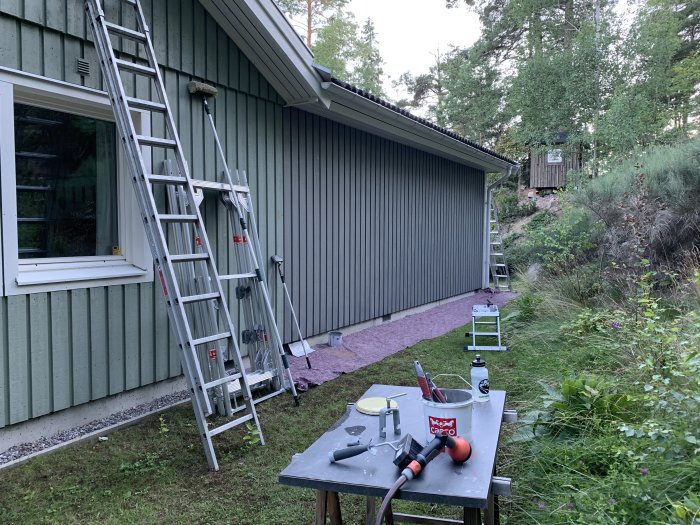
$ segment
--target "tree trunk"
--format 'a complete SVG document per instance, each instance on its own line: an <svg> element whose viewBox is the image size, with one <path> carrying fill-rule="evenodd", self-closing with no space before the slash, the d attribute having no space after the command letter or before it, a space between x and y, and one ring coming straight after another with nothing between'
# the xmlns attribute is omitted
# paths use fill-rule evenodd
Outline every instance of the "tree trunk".
<svg viewBox="0 0 700 525"><path fill-rule="evenodd" d="M307 0L307 46L310 50L312 46L312 33L313 29L312 24L312 17L313 11L312 4L312 0Z"/></svg>

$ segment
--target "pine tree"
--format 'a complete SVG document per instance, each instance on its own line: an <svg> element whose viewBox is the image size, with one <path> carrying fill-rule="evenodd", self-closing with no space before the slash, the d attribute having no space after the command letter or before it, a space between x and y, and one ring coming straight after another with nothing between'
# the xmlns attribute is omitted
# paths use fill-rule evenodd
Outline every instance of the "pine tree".
<svg viewBox="0 0 700 525"><path fill-rule="evenodd" d="M363 26L361 34L358 40L355 59L356 63L350 76L351 82L361 88L377 96L385 97L382 85L383 67L384 62L379 52L377 40L377 34L373 22L368 18Z"/></svg>

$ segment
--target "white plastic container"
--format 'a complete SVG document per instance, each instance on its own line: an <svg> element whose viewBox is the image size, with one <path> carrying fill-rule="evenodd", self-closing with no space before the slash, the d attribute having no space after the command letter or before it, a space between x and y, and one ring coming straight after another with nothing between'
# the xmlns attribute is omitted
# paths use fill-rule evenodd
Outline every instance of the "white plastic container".
<svg viewBox="0 0 700 525"><path fill-rule="evenodd" d="M423 403L426 433L426 441L431 441L437 431L454 437L459 436L471 442L472 416L472 410L473 400L472 395L467 389L440 389L448 402L441 403L423 399Z"/></svg>
<svg viewBox="0 0 700 525"><path fill-rule="evenodd" d="M485 361L482 360L480 355L477 354L471 365L471 373L472 395L475 402L484 402L488 401L490 397L489 392L489 385L488 370Z"/></svg>

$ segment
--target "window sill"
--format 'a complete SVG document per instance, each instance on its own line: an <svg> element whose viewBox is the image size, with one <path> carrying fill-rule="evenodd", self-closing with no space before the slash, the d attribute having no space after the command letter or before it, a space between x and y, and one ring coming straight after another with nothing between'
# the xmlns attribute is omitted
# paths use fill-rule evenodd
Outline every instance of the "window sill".
<svg viewBox="0 0 700 525"><path fill-rule="evenodd" d="M67 264L21 264L15 282L15 290L8 290L9 295L80 288L92 286L106 286L110 285L148 282L153 280L153 269L144 269L134 265L122 259L123 260L105 260Z"/></svg>

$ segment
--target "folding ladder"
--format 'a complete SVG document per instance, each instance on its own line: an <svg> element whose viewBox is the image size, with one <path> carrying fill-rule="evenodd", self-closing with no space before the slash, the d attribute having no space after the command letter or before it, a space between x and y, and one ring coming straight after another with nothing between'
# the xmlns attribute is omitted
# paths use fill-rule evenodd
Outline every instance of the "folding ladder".
<svg viewBox="0 0 700 525"><path fill-rule="evenodd" d="M504 351L508 348L502 345L501 337L500 314L498 306L488 301L486 305L473 305L472 310L472 331L465 333L466 337L471 337L473 343L464 347L465 351L478 351L489 350ZM497 338L497 345L492 345L478 344L477 339L483 338ZM478 330L480 326L486 330Z"/></svg>
<svg viewBox="0 0 700 525"><path fill-rule="evenodd" d="M140 0L114 0L114 12L132 8L136 27L127 27L107 21L100 0L86 0L85 5L105 83L114 113L120 139L124 147L128 165L158 277L165 297L169 319L177 340L182 367L190 392L201 439L210 469L215 470L219 468L211 438L242 423L254 424L263 445L264 440L233 324L198 204L201 189L212 184L191 178L169 104ZM131 111L145 111L164 122L166 131L163 137L138 135ZM173 173L158 175L150 173L144 160L144 147L160 151L177 166ZM139 79L147 79L153 100L127 96L121 73L134 75ZM140 46L139 55L146 57L146 63L117 58L110 38L126 39ZM220 415L231 417L226 423L210 428L206 417L214 412L213 406ZM243 406L233 408L230 401L231 384L237 384L243 399ZM167 207L167 193L177 189L178 210ZM225 356L234 361L235 373L228 373L224 366ZM233 193L234 189L229 186L223 189ZM193 275L199 276L194 284L191 280ZM291 390L296 398L296 392L292 383ZM181 234L189 232L189 238ZM260 275L259 270L250 273Z"/></svg>
<svg viewBox="0 0 700 525"><path fill-rule="evenodd" d="M489 266L494 290L506 291L512 291L511 282L507 262L505 256L503 239L500 232L500 227L498 219L497 209L491 193L489 196Z"/></svg>

